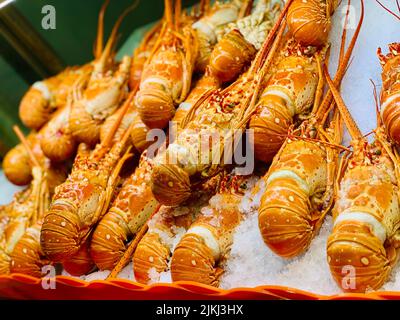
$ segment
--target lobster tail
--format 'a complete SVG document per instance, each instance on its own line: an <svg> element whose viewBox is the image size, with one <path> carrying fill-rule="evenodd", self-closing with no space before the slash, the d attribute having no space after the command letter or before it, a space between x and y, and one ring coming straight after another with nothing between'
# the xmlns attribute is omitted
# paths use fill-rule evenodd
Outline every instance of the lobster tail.
<svg viewBox="0 0 400 320"><path fill-rule="evenodd" d="M146 126L138 115L136 115L133 121L133 124L131 128L131 139L134 146L141 154L143 152L154 142L150 140L148 142L147 137L149 130L150 129Z"/></svg>
<svg viewBox="0 0 400 320"><path fill-rule="evenodd" d="M4 249L0 247L0 275L6 275L10 273L10 263L11 261L10 256L6 253Z"/></svg>
<svg viewBox="0 0 400 320"><path fill-rule="evenodd" d="M124 213L113 207L103 218L99 223L94 232L92 238L90 252L91 252L91 256L97 266L101 270L112 270L124 254L128 240L133 236L124 218Z"/></svg>
<svg viewBox="0 0 400 320"><path fill-rule="evenodd" d="M256 53L255 47L246 40L239 31L235 29L225 35L217 44L213 50L210 57L210 71L222 82L228 82L234 80L242 72L244 68L254 57Z"/></svg>
<svg viewBox="0 0 400 320"><path fill-rule="evenodd" d="M73 137L69 134L65 134L62 132L58 132L53 135L44 135L40 143L44 154L50 159L55 162L61 162L66 160L72 158L75 153L77 148L77 144Z"/></svg>
<svg viewBox="0 0 400 320"><path fill-rule="evenodd" d="M100 138L100 131L98 128L102 123L102 121L98 119L94 119L85 109L83 101L78 101L74 103L69 120L69 125L73 135L76 141L80 142L87 144L91 146L95 146L99 142Z"/></svg>
<svg viewBox="0 0 400 320"><path fill-rule="evenodd" d="M250 121L250 129L254 129L254 149L256 158L263 161L270 162L274 154L278 151L282 144L290 126L293 124L295 116L306 114L309 110L313 103L318 83L318 74L316 60L301 53L292 55L293 50L302 50L296 43L291 42L283 53L284 57L276 66L277 70L267 84L258 102L256 111Z"/></svg>
<svg viewBox="0 0 400 320"><path fill-rule="evenodd" d="M160 236L156 233L152 232L148 232L142 239L139 243L135 252L133 259L134 271L135 279L139 282L145 284L149 283L152 279L151 278L151 274L152 269L159 273L166 271L168 268L168 263L170 256L170 252L169 247L163 244Z"/></svg>
<svg viewBox="0 0 400 320"><path fill-rule="evenodd" d="M300 140L295 140L286 143L275 159L266 180L266 190L261 200L259 212L259 227L264 241L272 251L281 256L289 258L298 255L308 248L312 238L316 231L316 222L321 218L323 205L322 194L326 190L327 169L326 150L311 142Z"/></svg>
<svg viewBox="0 0 400 320"><path fill-rule="evenodd" d="M89 246L89 241L85 241L83 245L79 249L76 254L63 263L64 269L70 274L74 276L79 276L87 274L94 270L95 265L90 255Z"/></svg>
<svg viewBox="0 0 400 320"><path fill-rule="evenodd" d="M40 245L40 224L36 224L36 225L32 227L27 229L25 233L15 246L13 251L11 255L11 260L10 269L11 273L21 273L29 275L34 277L39 278L43 276L42 268L50 263L44 255Z"/></svg>
<svg viewBox="0 0 400 320"><path fill-rule="evenodd" d="M148 219L158 210L159 205L152 195L149 184L151 168L151 164L143 155L139 164L134 173L126 180L109 210L100 221L93 234L91 245L91 255L97 266L102 270L112 270L122 258L128 247L128 243L140 232Z"/></svg>
<svg viewBox="0 0 400 320"><path fill-rule="evenodd" d="M19 116L23 124L27 127L33 129L38 129L44 125L50 118L55 109L51 104L53 97L53 93L54 87L58 84L53 82L58 82L51 79L56 80L56 77L53 77L44 81L40 81L33 84L31 88L26 92L21 101L19 108Z"/></svg>
<svg viewBox="0 0 400 320"><path fill-rule="evenodd" d="M61 202L60 203L56 201L51 206L45 217L41 232L40 243L45 255L49 257L49 259L55 262L63 262L77 253L80 248L80 242L81 240L79 236L81 229L79 225L79 218L76 213L77 209L73 204Z"/></svg>
<svg viewBox="0 0 400 320"><path fill-rule="evenodd" d="M174 252L171 262L171 275L173 281L194 281L218 287L219 282L219 278L222 272L216 265L216 263L219 257L207 244L205 239L201 236L190 232L190 230L181 240Z"/></svg>
<svg viewBox="0 0 400 320"><path fill-rule="evenodd" d="M286 103L283 98L273 95L265 95L260 98L258 105L258 109L255 114L251 119L249 125L253 132L254 141L253 141L255 157L259 160L269 163L277 153L284 141L289 128L293 124L293 119L289 109L286 107Z"/></svg>
<svg viewBox="0 0 400 320"><path fill-rule="evenodd" d="M308 196L299 186L296 182L290 179L281 178L283 179L277 179L268 184L267 189L262 198L259 213L259 227L265 244L274 252L280 256L288 258L298 255L308 248L313 235L313 229L310 214L310 202Z"/></svg>
<svg viewBox="0 0 400 320"><path fill-rule="evenodd" d="M22 144L19 144L9 151L4 158L2 165L5 174L8 180L14 184L22 186L28 184L32 180L31 167L28 153L27 152Z"/></svg>
<svg viewBox="0 0 400 320"><path fill-rule="evenodd" d="M144 124L150 128L163 128L167 126L169 121L173 118L175 111L175 105L171 95L166 92L161 87L157 87L142 89L138 92L136 99L139 114Z"/></svg>
<svg viewBox="0 0 400 320"><path fill-rule="evenodd" d="M382 119L387 129L389 135L396 143L400 143L400 71L399 73L400 65L400 43L393 43L389 45L389 52L386 56L382 54L380 49L378 49L378 53L382 66L382 80L383 84L381 96L381 111Z"/></svg>
<svg viewBox="0 0 400 320"><path fill-rule="evenodd" d="M358 221L345 221L335 225L332 233L328 239L327 248L327 257L332 276L340 287L345 291L352 292L364 292L371 289L379 289L387 279L392 269L394 257L389 258L390 248L384 248L380 239L372 232L371 227Z"/></svg>
<svg viewBox="0 0 400 320"><path fill-rule="evenodd" d="M316 0L294 0L288 10L287 17L287 22L289 31L295 39L304 45L318 46L322 46L327 42L331 25L330 13L331 15L340 1L329 1L332 5L328 13L326 1Z"/></svg>
<svg viewBox="0 0 400 320"><path fill-rule="evenodd" d="M179 166L171 164L162 164L160 163L155 166L153 170L151 179L152 183L151 185L152 191L154 196L161 204L171 206L176 206L180 204L189 198L191 193L191 186L189 177L188 173L180 168Z"/></svg>
<svg viewBox="0 0 400 320"><path fill-rule="evenodd" d="M84 93L82 98L75 102L70 114L69 124L73 135L78 142L83 142L90 145L94 145L100 140L100 129L106 118L110 116L119 106L123 96L123 91L127 82L131 60L128 56L124 56L115 73L111 76L103 74L97 75L97 79L93 74Z"/></svg>

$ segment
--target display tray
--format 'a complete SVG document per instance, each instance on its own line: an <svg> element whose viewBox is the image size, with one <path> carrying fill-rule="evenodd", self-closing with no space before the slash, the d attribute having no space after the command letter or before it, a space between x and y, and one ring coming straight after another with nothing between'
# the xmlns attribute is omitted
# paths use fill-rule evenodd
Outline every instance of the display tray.
<svg viewBox="0 0 400 320"><path fill-rule="evenodd" d="M43 289L42 280L21 274L13 274L6 276L0 276L0 298L25 299L157 299L173 300L202 299L307 299L315 300L346 299L400 299L400 292L388 291L370 292L363 294L340 293L331 295L323 295L286 286L268 285L268 281L260 282L258 286L248 288L244 282L241 287L225 290L193 282L160 283L149 285L144 285L128 280L122 279L86 281L66 276L57 276L55 280L55 289ZM377 84L379 91L381 67L376 56L376 49L381 46L386 53L388 44L399 40L400 25L398 21L376 5L375 1L364 1L366 6L364 23L355 49L353 53L354 58L351 63L342 84L342 92L343 98L359 125L362 132L369 132L376 127L373 93L370 78ZM340 45L340 35L342 22L344 15L343 7L339 7L333 18L333 26L331 35L331 62L328 66L332 75L336 72L336 63ZM142 36L145 29L136 31L123 46L118 55L119 58L124 54L131 54L134 47ZM351 16L356 24L360 10L359 1L353 0L353 12ZM4 194L0 198L0 203L6 203L6 184L0 180L0 188ZM268 265L261 265L256 268L268 268ZM400 270L398 266L394 272L399 274ZM354 29L349 31L349 39Z"/></svg>
<svg viewBox="0 0 400 320"><path fill-rule="evenodd" d="M316 294L292 288L280 286L261 286L254 288L237 288L225 290L193 282L160 283L151 285L144 285L124 279L98 280L87 282L75 278L57 275L54 289L44 289L40 279L21 274L13 274L9 276L0 276L0 297L5 297L13 299L50 299L57 300L61 299L80 300L188 300L262 300L281 299L312 300L345 300L354 299L363 300L400 299L400 292L372 292L364 294L352 294L346 293L328 296Z"/></svg>

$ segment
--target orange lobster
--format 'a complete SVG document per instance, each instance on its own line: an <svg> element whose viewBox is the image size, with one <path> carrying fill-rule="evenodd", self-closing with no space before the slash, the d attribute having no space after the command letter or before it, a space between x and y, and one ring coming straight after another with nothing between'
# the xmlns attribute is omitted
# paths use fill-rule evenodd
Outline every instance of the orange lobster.
<svg viewBox="0 0 400 320"><path fill-rule="evenodd" d="M15 196L14 200L10 205L8 212L9 220L2 236L2 242L0 264L1 273L24 273L32 276L41 277L43 273L42 268L43 266L51 263L44 255L40 247L39 237L40 233L40 227L43 220L44 214L48 207L51 195L54 191L54 187L50 186L48 179L47 171L41 165L30 148L27 142L20 131L16 127L16 131L28 153L31 158L33 165L32 171L33 179L29 187ZM63 178L56 183L60 184L65 178L65 174ZM55 181L52 181L53 186Z"/></svg>
<svg viewBox="0 0 400 320"><path fill-rule="evenodd" d="M120 105L120 103L125 97L131 64L131 58L127 56L123 57L118 66L115 65L113 52L116 42L117 35L119 27L127 14L137 6L137 1L133 5L126 9L116 21L106 45L99 58L93 62L93 70L88 81L87 86L80 100L74 102L69 119L69 127L75 139L79 142L83 142L92 146L96 144L100 138L100 129L106 118L112 114ZM100 50L98 46L95 50Z"/></svg>
<svg viewBox="0 0 400 320"><path fill-rule="evenodd" d="M67 102L71 86L84 74L90 73L93 69L93 65L89 63L79 67L69 67L59 74L50 78L34 83L22 99L19 108L19 114L22 122L28 127L32 129L38 129L44 125L51 117L56 110L64 106ZM102 51L103 44L104 22L104 14L110 0L106 0L102 6L99 14L98 21L97 38L95 44L95 59L99 59Z"/></svg>
<svg viewBox="0 0 400 320"><path fill-rule="evenodd" d="M289 9L287 18L289 31L297 41L304 45L318 46L323 46L326 44L331 26L331 19L329 19L340 2L339 0L294 0L293 3Z"/></svg>
<svg viewBox="0 0 400 320"><path fill-rule="evenodd" d="M220 160L232 159L233 150L230 146L237 135L236 130L243 130L254 110L255 102L258 96L258 92L264 79L265 70L268 69L273 53L276 49L274 45L269 53L270 46L278 28L280 28L279 37L283 34L284 26L280 26L286 12L288 5L287 3L278 20L252 64L248 71L227 88L213 92L196 103L184 121L182 130L175 141L169 145L165 152L160 152L155 161L155 165L152 175L152 190L155 197L161 204L175 206L188 199L192 190L192 185L215 175L226 165Z"/></svg>
<svg viewBox="0 0 400 320"><path fill-rule="evenodd" d="M188 25L181 26L180 0L177 0L177 8L174 17L172 0L165 0L165 21L156 44L148 61L144 67L138 93L137 92L136 103L142 121L150 128L164 128L172 118L175 112L175 105L183 101L186 97L190 90L192 74L197 52L197 47L193 31Z"/></svg>
<svg viewBox="0 0 400 320"><path fill-rule="evenodd" d="M223 272L223 264L229 254L235 228L238 226L242 219L242 214L239 209L239 205L245 192L251 184L249 177L243 176L228 176L222 181L219 193L210 199L209 206L202 209L202 214L199 215L179 242L172 254L171 263L171 274L173 281L194 281L214 286L218 286L220 277Z"/></svg>
<svg viewBox="0 0 400 320"><path fill-rule="evenodd" d="M321 104L315 104L310 117L301 124L299 128L290 134L274 159L265 179L266 189L261 200L259 211L259 228L264 241L272 251L285 258L296 256L307 250L313 237L317 234L325 216L333 206L333 194L334 180L337 174L337 166L342 135L341 124L341 119L336 109L330 128L324 128L327 116L334 105L329 101L326 94ZM344 54L345 37L346 33L343 33L341 51L338 71L334 82L339 85L343 77L362 25L364 8L362 4L361 18L348 49Z"/></svg>
<svg viewBox="0 0 400 320"><path fill-rule="evenodd" d="M94 151L78 154L73 166L72 171L65 182L57 187L49 210L46 214L41 232L41 245L45 253L52 261L63 262L75 255L91 234L92 229L105 213L111 200L115 186L118 182L118 175L125 160L131 156L126 146L129 138L129 128L118 143L112 145L112 139L123 115L121 117L103 143L97 145ZM135 92L131 92L122 108L126 111L133 99Z"/></svg>
<svg viewBox="0 0 400 320"><path fill-rule="evenodd" d="M343 101L326 72L327 80L336 102L343 117L352 139L353 152L342 160L340 168L342 169L337 180L337 198L334 210L334 227L327 244L327 258L333 278L344 291L361 292L372 289L376 290L380 288L388 278L397 260L398 238L400 222L399 182L400 184L399 157L398 152L389 141L383 129L379 114L377 119L378 125L374 131L375 135L375 141L371 143L363 136L347 109Z"/></svg>

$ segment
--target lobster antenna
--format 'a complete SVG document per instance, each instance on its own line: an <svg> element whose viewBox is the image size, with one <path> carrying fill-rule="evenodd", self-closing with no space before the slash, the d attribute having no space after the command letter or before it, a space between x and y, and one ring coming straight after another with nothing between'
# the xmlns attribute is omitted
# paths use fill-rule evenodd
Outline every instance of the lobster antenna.
<svg viewBox="0 0 400 320"><path fill-rule="evenodd" d="M132 5L125 9L122 13L118 18L112 30L109 38L104 49L100 58L100 65L104 65L109 57L113 48L114 48L118 33L118 30L124 18L132 11L137 7L140 1L141 0L135 0L135 1Z"/></svg>
<svg viewBox="0 0 400 320"><path fill-rule="evenodd" d="M148 229L148 223L147 223L150 219L141 227L141 228L137 234L136 233L135 239L131 242L121 258L106 279L108 280L109 279L116 278L120 272L129 262L140 241L144 236L146 233Z"/></svg>
<svg viewBox="0 0 400 320"><path fill-rule="evenodd" d="M112 141L116 132L118 129L121 123L123 118L131 105L131 104L136 93L138 88L136 86L135 90L130 92L122 107L121 108L121 112L108 133L102 144L105 147L109 147L112 145Z"/></svg>
<svg viewBox="0 0 400 320"><path fill-rule="evenodd" d="M351 149L340 144L333 143L328 141L325 141L320 139L312 138L302 136L298 136L293 134L288 133L290 134L275 134L278 136L289 138L292 140L301 140L305 141L314 142L325 145L332 148L339 149L344 151L351 152ZM321 135L322 131L319 130L318 131Z"/></svg>
<svg viewBox="0 0 400 320"><path fill-rule="evenodd" d="M14 131L21 142L24 146L34 166L41 167L38 160L37 159L27 141L24 135L20 129L17 125L14 125L13 128Z"/></svg>
<svg viewBox="0 0 400 320"><path fill-rule="evenodd" d="M199 6L200 16L203 16L207 14L209 10L210 6L210 0L201 0Z"/></svg>
<svg viewBox="0 0 400 320"><path fill-rule="evenodd" d="M330 101L329 107L323 108L323 112L319 112L320 100L323 91L324 83L324 79L322 65L318 55L316 57L320 79L318 86L317 92L321 92L321 94L317 96L314 101L314 104L312 112L316 114L316 118L323 120L320 122L325 123L328 116L335 104ZM345 49L347 34L347 29L346 29L348 21L349 12L349 7L351 3L351 0L348 0L348 7L346 13L344 25L341 37L341 42L338 63L337 72L338 72L341 64L344 59ZM345 70L343 74L347 73L347 69L349 65L348 62ZM341 79L338 84L341 83ZM329 50L330 48L326 49Z"/></svg>
<svg viewBox="0 0 400 320"><path fill-rule="evenodd" d="M348 19L349 19L350 8L351 0L348 0L346 13L345 18L344 25L342 33L342 37L340 51L339 61L342 61L344 57L347 32Z"/></svg>
<svg viewBox="0 0 400 320"><path fill-rule="evenodd" d="M262 69L258 71L263 72L265 76L273 60L274 56L280 45L286 26L286 21L283 21L277 34L275 40L272 45L264 62L263 62L260 67Z"/></svg>
<svg viewBox="0 0 400 320"><path fill-rule="evenodd" d="M380 128L381 127L383 123L380 113L380 109L378 97L376 85L372 79L369 79L373 86L373 92L375 104L376 115L377 119L377 124Z"/></svg>
<svg viewBox="0 0 400 320"><path fill-rule="evenodd" d="M165 12L165 16L166 22L170 29L171 28L173 27L174 16L173 18L173 0L164 0L164 4L165 8L164 7Z"/></svg>
<svg viewBox="0 0 400 320"><path fill-rule="evenodd" d="M174 19L175 25L175 29L176 31L179 30L180 26L180 23L182 11L182 7L181 0L176 0L175 5Z"/></svg>
<svg viewBox="0 0 400 320"><path fill-rule="evenodd" d="M360 0L361 4L361 15L356 29L350 43L348 48L343 58L343 60L340 64L338 68L334 79L334 83L335 87L340 83L343 78L347 68L347 66L354 48L363 22L364 16L364 4L363 0ZM332 93L329 89L322 102L321 106L319 110L319 114L325 114L328 109L330 105L332 98Z"/></svg>
<svg viewBox="0 0 400 320"><path fill-rule="evenodd" d="M391 10L382 4L379 0L375 0L381 7L395 17L400 20L400 16L395 13ZM400 5L399 0L396 0L396 4L399 11L400 13Z"/></svg>
<svg viewBox="0 0 400 320"><path fill-rule="evenodd" d="M105 0L103 4L99 13L98 21L97 34L95 45L95 51L94 55L96 59L100 58L103 48L104 28L104 18L105 12L110 0Z"/></svg>
<svg viewBox="0 0 400 320"><path fill-rule="evenodd" d="M357 139L361 139L363 136L360 130L351 115L343 100L331 79L328 71L325 65L324 67L324 71L327 82L334 99L339 110L352 138L352 139L356 140Z"/></svg>

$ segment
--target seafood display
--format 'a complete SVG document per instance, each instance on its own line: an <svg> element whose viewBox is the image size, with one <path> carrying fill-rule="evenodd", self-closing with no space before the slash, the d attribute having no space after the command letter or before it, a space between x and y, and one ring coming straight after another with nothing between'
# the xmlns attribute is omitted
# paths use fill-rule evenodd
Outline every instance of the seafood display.
<svg viewBox="0 0 400 320"><path fill-rule="evenodd" d="M379 115L377 123L378 127L374 130L375 141L369 144L348 112L342 99L327 75L328 82L352 138L353 153L346 158L341 159L343 163L337 194L337 199L334 210L334 228L328 240L327 251L329 265L333 276L337 282L341 284L344 274L342 270L345 265L354 268L355 272L354 282L343 288L348 291L364 292L369 289L379 289L387 279L397 259L397 236L400 225L399 197L398 186L399 181L398 154L384 132Z"/></svg>
<svg viewBox="0 0 400 320"><path fill-rule="evenodd" d="M264 79L264 75L269 66L270 45L274 36L280 37L284 28L279 26L287 10L283 10L280 16L248 70L234 82L224 89L214 91L200 100L193 106L183 124L183 130L178 134L177 138L165 151L160 153L155 160L156 163L152 175L152 191L157 200L164 205L175 206L180 204L190 196L194 182L192 178L200 181L214 176L231 160L238 141L234 141L246 126L251 115L261 86ZM272 46L272 51L276 48Z"/></svg>
<svg viewBox="0 0 400 320"><path fill-rule="evenodd" d="M266 189L261 200L259 211L259 227L264 241L272 251L281 256L287 258L299 255L308 248L312 238L319 230L325 216L332 206L334 197L333 182L337 174L337 167L342 136L341 120L335 109L330 125L325 126L324 121L334 105L328 101L328 94L320 102L315 102L310 116L299 125L288 137L274 159L265 179ZM343 32L340 61L335 79L336 85L340 85L342 79L353 50L363 21L364 9L362 4L361 18L348 50L344 53L344 47L347 40ZM301 98L293 101L301 103ZM255 151L258 146L255 142ZM297 84L291 87L299 87ZM316 101L320 100L317 96Z"/></svg>
<svg viewBox="0 0 400 320"><path fill-rule="evenodd" d="M0 276L22 273L37 278L45 277L49 266L57 275L111 279L127 276L144 285L165 282L184 284L191 282L223 288L241 262L254 265L243 278L252 276L252 272L280 277L279 267L289 270L298 260L316 259L338 291L362 293L382 289L397 273L400 221L400 111L400 42L388 43L388 52L378 47L376 63L381 70L381 83L375 87L376 127L370 132L359 130L357 115L361 110L347 109L347 97L343 96L350 67L358 62L360 41L368 10L364 0L246 0L202 1L186 9L181 0L164 0L164 16L151 25L128 55L117 54L117 40L122 22L129 24L128 14L135 14L137 0L123 11L113 25L108 39L104 39L104 18L111 1L105 0L99 12L93 60L79 66L68 67L58 74L33 84L21 99L18 112L22 122L30 131L25 137L18 127L13 127L20 141L3 159L2 168L7 179L21 188L9 203L0 206ZM399 15L377 0L375 5L391 18L400 19ZM314 253L316 240L325 253Z"/></svg>

